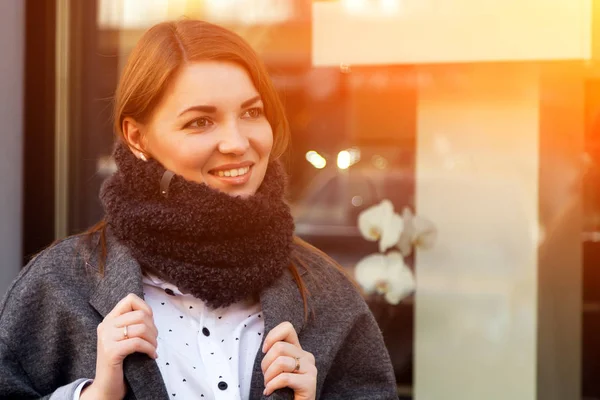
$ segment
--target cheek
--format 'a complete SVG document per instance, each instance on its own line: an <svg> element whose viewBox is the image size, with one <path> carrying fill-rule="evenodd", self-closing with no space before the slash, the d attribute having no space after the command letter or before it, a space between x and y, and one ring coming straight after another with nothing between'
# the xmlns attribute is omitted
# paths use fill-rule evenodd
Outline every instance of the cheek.
<svg viewBox="0 0 600 400"><path fill-rule="evenodd" d="M155 147L160 154L161 162L169 169L183 176L188 175L189 171L196 171L204 166L208 160L212 152L214 146L208 141L206 136L199 135L195 136L172 135L170 138L165 138L159 143Z"/></svg>
<svg viewBox="0 0 600 400"><path fill-rule="evenodd" d="M255 131L253 135L253 146L258 153L262 157L269 157L272 150L274 141L273 134L270 124L266 121L265 124Z"/></svg>

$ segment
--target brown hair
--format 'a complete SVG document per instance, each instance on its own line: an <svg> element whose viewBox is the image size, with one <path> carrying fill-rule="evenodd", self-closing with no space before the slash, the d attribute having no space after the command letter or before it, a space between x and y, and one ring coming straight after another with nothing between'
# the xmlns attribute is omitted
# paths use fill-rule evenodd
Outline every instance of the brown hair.
<svg viewBox="0 0 600 400"><path fill-rule="evenodd" d="M266 117L272 128L274 137L271 158L276 159L285 153L290 141L290 132L283 106L271 81L263 63L246 41L236 34L219 26L198 20L179 20L157 24L149 29L140 39L130 55L122 73L115 95L114 110L114 128L119 140L125 141L122 125L125 118L130 117L137 121L147 121L162 97L167 87L176 75L179 69L187 63L209 60L232 62L245 68L263 100ZM310 294L299 272L297 265L308 268L299 256L294 256L289 269L298 287L303 300L305 319L309 316L308 298ZM86 232L87 238L96 233L100 233L100 272L103 273L107 250L105 237L106 223L104 219ZM335 262L318 250L295 236L294 243L316 254L321 254L330 264L338 266Z"/></svg>
<svg viewBox="0 0 600 400"><path fill-rule="evenodd" d="M169 84L178 72L186 63L212 60L236 63L246 70L262 98L265 108L265 114L273 130L274 140L272 155L273 160L279 157L287 150L290 139L289 127L283 106L273 85L264 64L247 42L235 33L213 24L196 20L180 20L158 24L149 29L141 38L131 53L122 73L115 95L114 114L114 128L119 137L124 140L122 125L125 118L130 117L137 121L144 122L148 120Z"/></svg>

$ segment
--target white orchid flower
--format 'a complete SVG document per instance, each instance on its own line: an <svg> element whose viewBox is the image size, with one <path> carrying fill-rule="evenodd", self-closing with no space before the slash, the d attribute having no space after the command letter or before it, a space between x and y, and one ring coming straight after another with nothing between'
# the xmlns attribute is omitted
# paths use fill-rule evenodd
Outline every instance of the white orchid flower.
<svg viewBox="0 0 600 400"><path fill-rule="evenodd" d="M379 241L379 251L384 252L397 244L404 227L403 220L399 215L395 213L391 201L387 200L383 200L382 202L361 212L358 218L358 226L361 233L366 240L373 241Z"/></svg>
<svg viewBox="0 0 600 400"><path fill-rule="evenodd" d="M429 220L425 218L416 215L413 219L413 223L415 231L415 235L413 243L416 247L426 249L432 248L437 238L437 230L433 223Z"/></svg>
<svg viewBox="0 0 600 400"><path fill-rule="evenodd" d="M399 249L403 256L407 256L411 253L413 246L425 249L431 248L435 243L437 236L437 230L432 222L422 217L413 215L412 211L407 206L403 211L402 216L404 228L396 247Z"/></svg>
<svg viewBox="0 0 600 400"><path fill-rule="evenodd" d="M403 210L402 214L404 229L398 241L397 246L403 256L408 256L411 254L413 245L414 235L415 227L414 229L413 220L414 216L411 210L407 206Z"/></svg>
<svg viewBox="0 0 600 400"><path fill-rule="evenodd" d="M412 271L407 267L402 256L399 252L391 252L387 255L381 254L373 254L366 257L357 264L355 271L355 277L357 281L362 287L366 294L378 293L384 295L385 300L389 303L395 305L399 304L401 300L410 294L415 291L416 285Z"/></svg>

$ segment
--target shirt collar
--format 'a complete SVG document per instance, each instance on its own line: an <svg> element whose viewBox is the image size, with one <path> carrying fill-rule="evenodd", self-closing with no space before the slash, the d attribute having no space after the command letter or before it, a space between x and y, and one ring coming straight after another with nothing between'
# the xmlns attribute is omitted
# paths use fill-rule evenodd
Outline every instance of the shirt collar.
<svg viewBox="0 0 600 400"><path fill-rule="evenodd" d="M151 274L142 274L142 282L147 285L159 288L165 290L170 289L175 295L187 295L182 292L174 285L155 276Z"/></svg>

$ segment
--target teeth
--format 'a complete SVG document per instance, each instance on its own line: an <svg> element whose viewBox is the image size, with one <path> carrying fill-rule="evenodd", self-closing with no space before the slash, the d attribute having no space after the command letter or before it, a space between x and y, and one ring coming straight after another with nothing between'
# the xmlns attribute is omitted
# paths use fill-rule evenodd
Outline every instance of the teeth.
<svg viewBox="0 0 600 400"><path fill-rule="evenodd" d="M241 168L237 169L216 171L215 174L220 177L235 177L244 175L248 173L250 169L250 167L243 167L245 168Z"/></svg>

